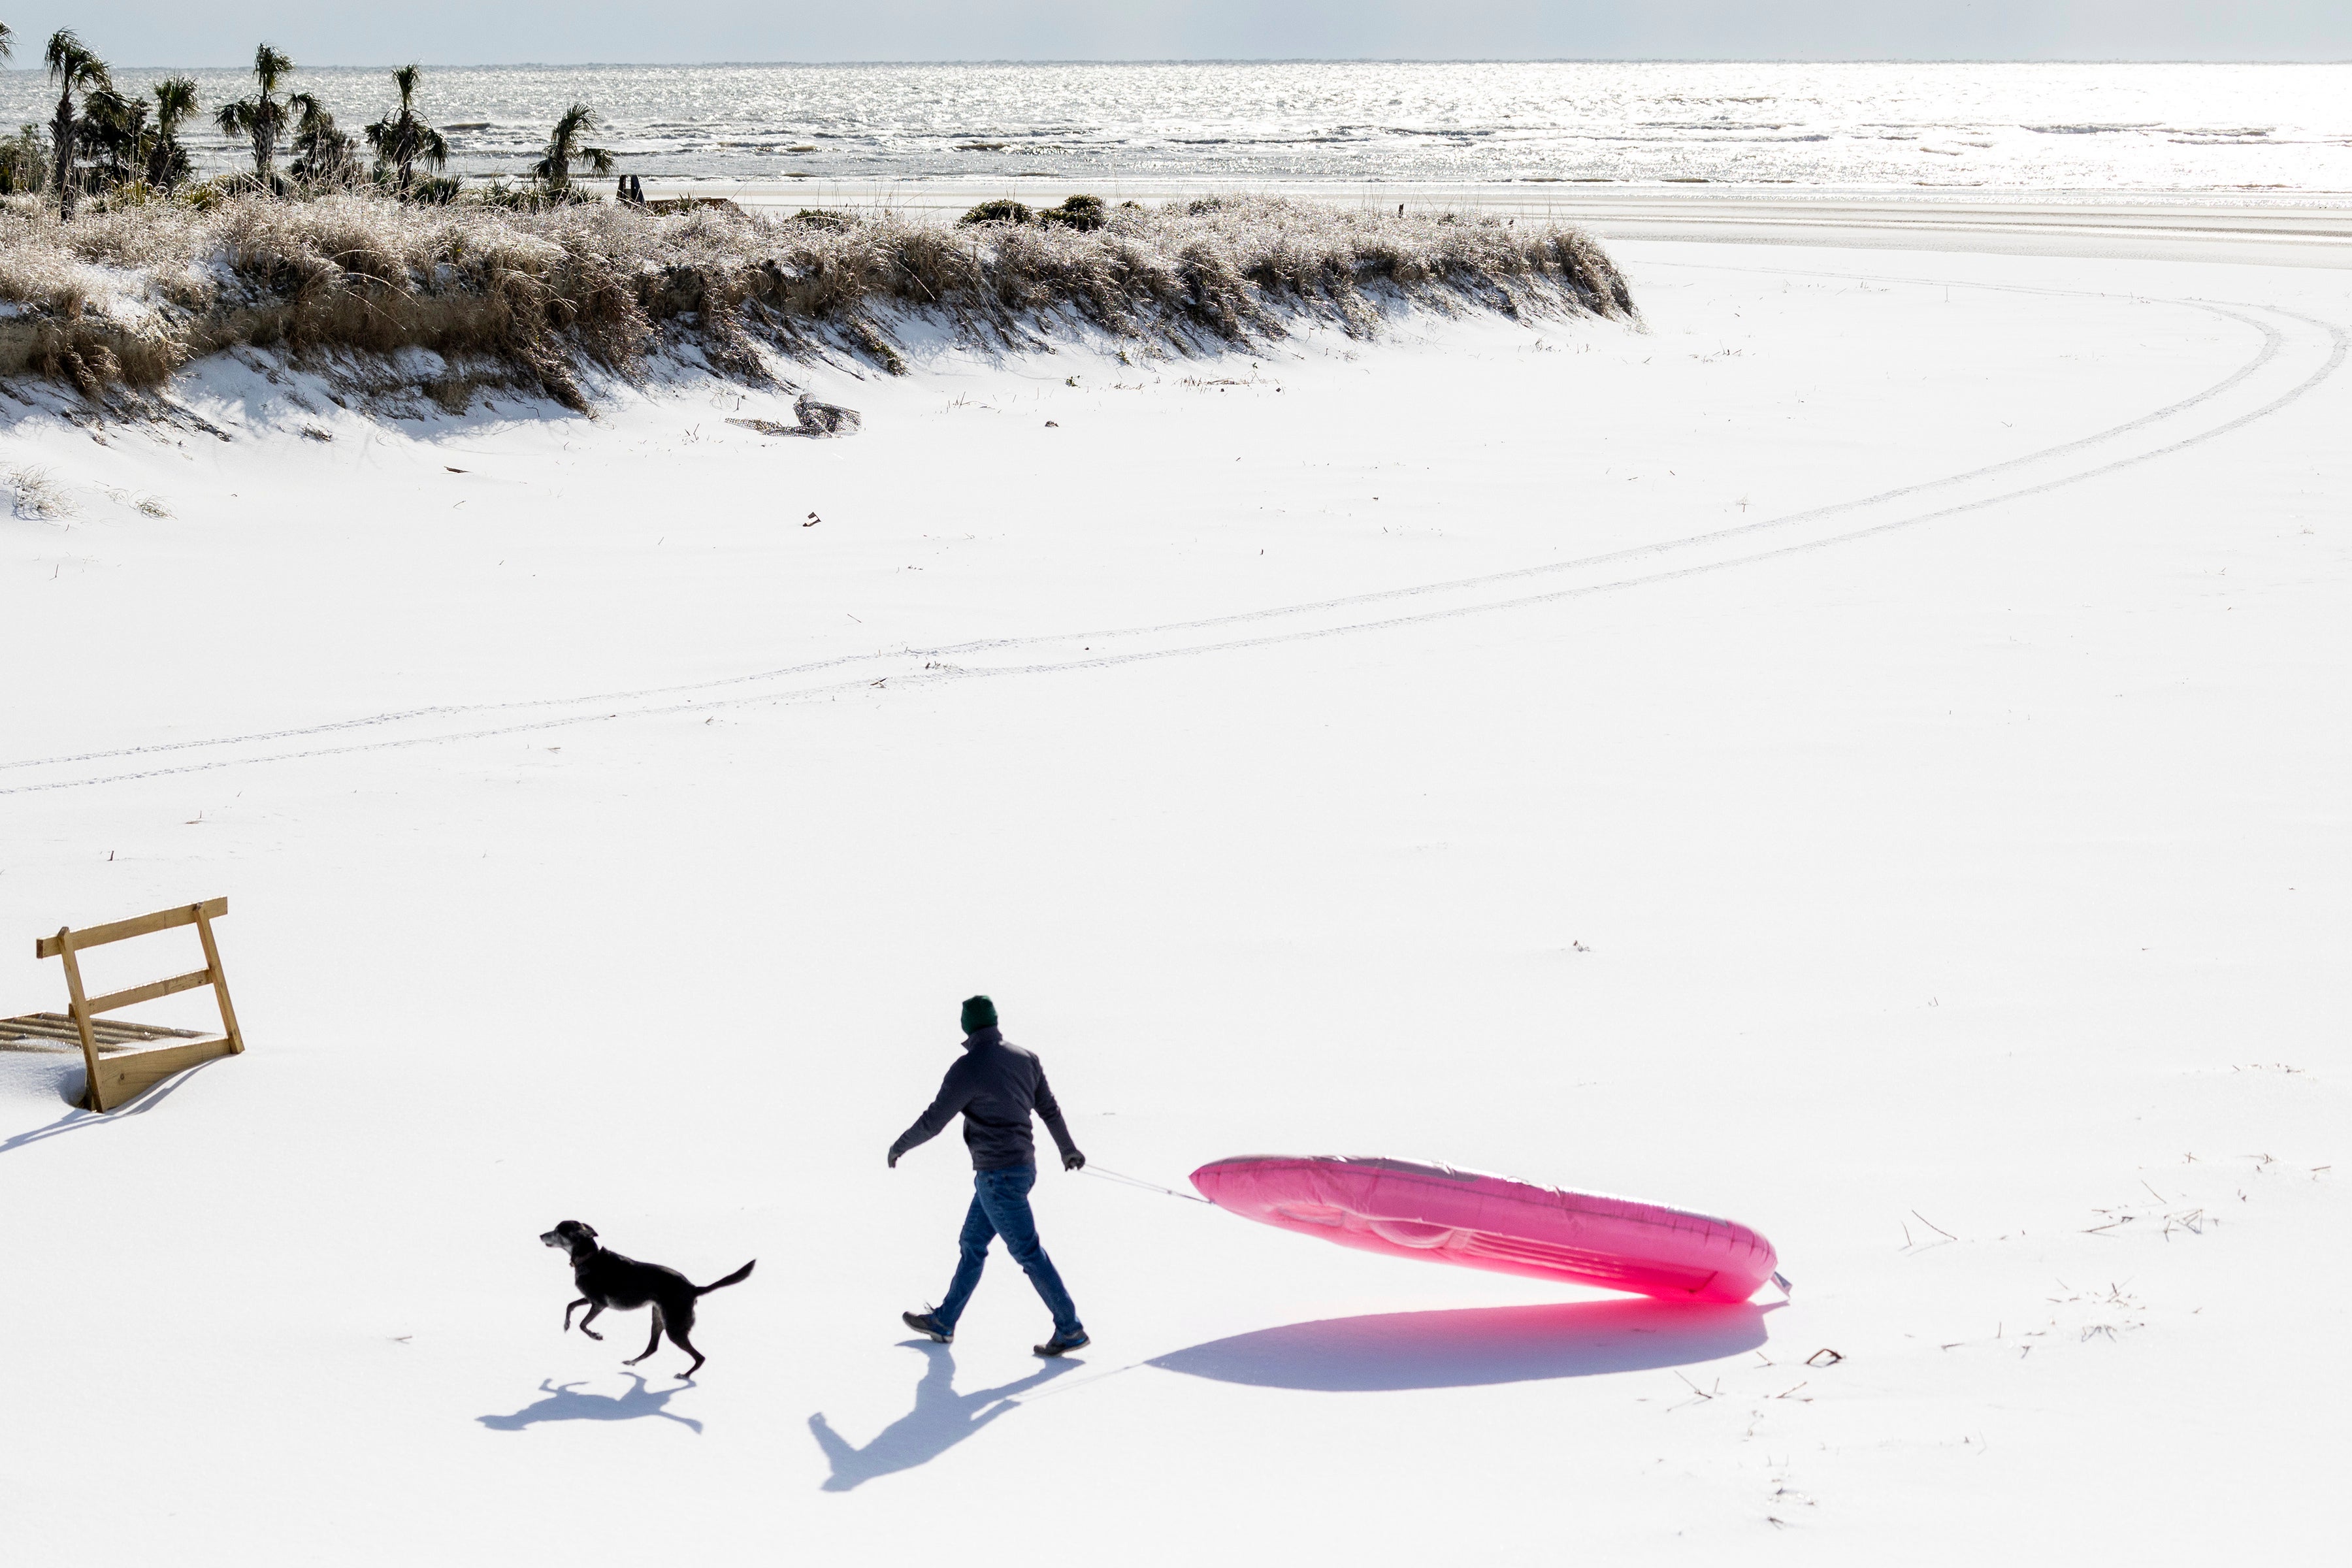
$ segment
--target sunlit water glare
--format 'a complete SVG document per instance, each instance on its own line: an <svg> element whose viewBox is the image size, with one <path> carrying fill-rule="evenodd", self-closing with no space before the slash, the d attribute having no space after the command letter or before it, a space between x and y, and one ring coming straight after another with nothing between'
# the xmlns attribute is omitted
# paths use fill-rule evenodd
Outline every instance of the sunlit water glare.
<svg viewBox="0 0 2352 1568"><path fill-rule="evenodd" d="M1690 182L1826 188L2352 192L2352 65L1174 63L1137 65L517 67L428 69L423 107L452 136L455 171L472 176L525 176L551 122L574 100L593 104L611 124L600 140L643 178L887 180L1266 181ZM383 112L391 93L383 69L300 71L295 84L320 95L351 132ZM0 123L45 122L55 100L37 71L0 71ZM236 71L194 71L206 109L250 89ZM207 172L235 166L236 151L207 128L193 139ZM167 70L122 69L120 85L142 89Z"/></svg>

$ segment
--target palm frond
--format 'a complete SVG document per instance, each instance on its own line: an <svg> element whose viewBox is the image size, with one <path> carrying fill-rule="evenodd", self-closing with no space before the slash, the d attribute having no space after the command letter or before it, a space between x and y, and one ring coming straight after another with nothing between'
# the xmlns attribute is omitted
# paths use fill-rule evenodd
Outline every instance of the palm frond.
<svg viewBox="0 0 2352 1568"><path fill-rule="evenodd" d="M252 72L264 96L274 95L283 79L293 74L297 68L289 56L266 41L257 46Z"/></svg>
<svg viewBox="0 0 2352 1568"><path fill-rule="evenodd" d="M135 118L143 120L145 110L143 100L134 103L109 86L94 89L85 96L83 110L85 118L103 127L113 128L128 124Z"/></svg>
<svg viewBox="0 0 2352 1568"><path fill-rule="evenodd" d="M196 82L185 76L175 76L155 84L151 90L157 103L157 121L159 131L166 136L173 134L179 125L199 109Z"/></svg>
<svg viewBox="0 0 2352 1568"><path fill-rule="evenodd" d="M69 29L60 28L50 37L43 57L47 74L66 93L111 86L110 68Z"/></svg>
<svg viewBox="0 0 2352 1568"><path fill-rule="evenodd" d="M586 103L574 101L558 120L551 132L549 145L550 154L567 157L575 155L580 137L603 126L595 110Z"/></svg>

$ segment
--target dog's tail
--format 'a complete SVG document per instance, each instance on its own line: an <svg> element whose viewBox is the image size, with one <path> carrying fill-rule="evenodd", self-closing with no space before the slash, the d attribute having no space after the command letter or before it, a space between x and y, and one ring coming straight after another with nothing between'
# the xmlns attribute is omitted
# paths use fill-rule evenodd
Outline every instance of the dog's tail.
<svg viewBox="0 0 2352 1568"><path fill-rule="evenodd" d="M738 1284L750 1276L756 1263L755 1258L730 1274L709 1284L695 1287L695 1295L699 1296L727 1287Z"/></svg>

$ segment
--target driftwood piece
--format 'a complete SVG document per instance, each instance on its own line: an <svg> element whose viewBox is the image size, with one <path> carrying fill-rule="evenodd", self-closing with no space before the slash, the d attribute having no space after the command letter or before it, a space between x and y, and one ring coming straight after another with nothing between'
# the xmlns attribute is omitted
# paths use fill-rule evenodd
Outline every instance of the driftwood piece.
<svg viewBox="0 0 2352 1568"><path fill-rule="evenodd" d="M849 435L861 427L862 417L856 410L822 402L803 392L796 401L795 409L803 432L814 436Z"/></svg>
<svg viewBox="0 0 2352 1568"><path fill-rule="evenodd" d="M755 418L729 418L726 422L766 436L823 437L853 434L862 426L862 417L856 410L824 403L804 393L794 403L800 424L791 426L776 421Z"/></svg>

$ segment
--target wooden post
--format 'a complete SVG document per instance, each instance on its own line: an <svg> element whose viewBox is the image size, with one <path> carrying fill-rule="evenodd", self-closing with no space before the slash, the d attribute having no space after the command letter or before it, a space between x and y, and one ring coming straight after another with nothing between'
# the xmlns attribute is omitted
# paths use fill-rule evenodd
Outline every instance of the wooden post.
<svg viewBox="0 0 2352 1568"><path fill-rule="evenodd" d="M68 988L70 1016L77 1028L86 1062L85 1108L95 1112L105 1110L100 1089L99 1053L89 1014L85 990L72 942L71 929L61 926L57 938L58 950L63 964Z"/></svg>
<svg viewBox="0 0 2352 1568"><path fill-rule="evenodd" d="M244 1047L206 910L204 905L198 903L192 908L222 1024L231 1054L241 1054Z"/></svg>

